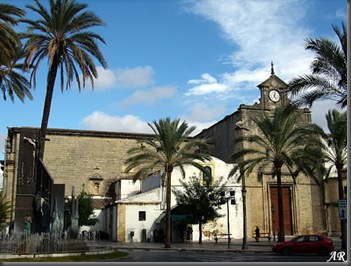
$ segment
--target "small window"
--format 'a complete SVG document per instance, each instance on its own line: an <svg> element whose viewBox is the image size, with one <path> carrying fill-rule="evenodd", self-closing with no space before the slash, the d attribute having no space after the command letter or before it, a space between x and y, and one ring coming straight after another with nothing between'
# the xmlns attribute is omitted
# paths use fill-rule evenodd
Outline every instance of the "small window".
<svg viewBox="0 0 351 266"><path fill-rule="evenodd" d="M206 172L203 172L203 182L209 182L211 179L212 174L212 170L211 167L207 166L203 167L206 169Z"/></svg>
<svg viewBox="0 0 351 266"><path fill-rule="evenodd" d="M145 221L146 219L146 212L144 211L139 211L139 221Z"/></svg>
<svg viewBox="0 0 351 266"><path fill-rule="evenodd" d="M100 183L99 182L95 182L94 185L94 189L93 187L94 193L92 194L96 195L99 195L100 191Z"/></svg>

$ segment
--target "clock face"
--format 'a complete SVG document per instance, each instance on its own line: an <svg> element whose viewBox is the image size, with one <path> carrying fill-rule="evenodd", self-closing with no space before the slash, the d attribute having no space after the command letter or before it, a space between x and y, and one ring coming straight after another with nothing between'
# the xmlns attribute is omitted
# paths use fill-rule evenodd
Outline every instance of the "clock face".
<svg viewBox="0 0 351 266"><path fill-rule="evenodd" d="M278 91L276 90L271 90L269 93L269 97L271 101L275 102L279 101L280 97L280 95Z"/></svg>

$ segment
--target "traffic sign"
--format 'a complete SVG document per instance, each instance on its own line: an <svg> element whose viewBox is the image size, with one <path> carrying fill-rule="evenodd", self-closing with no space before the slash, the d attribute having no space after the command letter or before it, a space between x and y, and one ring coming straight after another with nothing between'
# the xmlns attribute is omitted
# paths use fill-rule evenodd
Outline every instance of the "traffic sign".
<svg viewBox="0 0 351 266"><path fill-rule="evenodd" d="M342 200L338 200L339 212L339 216L340 220L346 220L347 218L347 207L346 209L347 204L346 199L340 199Z"/></svg>

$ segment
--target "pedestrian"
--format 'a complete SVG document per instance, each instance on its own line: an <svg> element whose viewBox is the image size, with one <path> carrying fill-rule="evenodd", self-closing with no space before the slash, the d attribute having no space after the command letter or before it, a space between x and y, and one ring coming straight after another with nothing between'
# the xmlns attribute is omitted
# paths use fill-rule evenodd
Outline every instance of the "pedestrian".
<svg viewBox="0 0 351 266"><path fill-rule="evenodd" d="M255 236L256 242L259 242L260 234L260 230L258 226L256 226L255 232Z"/></svg>
<svg viewBox="0 0 351 266"><path fill-rule="evenodd" d="M192 233L193 231L191 226L188 226L187 230L187 234L186 239L189 241L193 240L192 239Z"/></svg>

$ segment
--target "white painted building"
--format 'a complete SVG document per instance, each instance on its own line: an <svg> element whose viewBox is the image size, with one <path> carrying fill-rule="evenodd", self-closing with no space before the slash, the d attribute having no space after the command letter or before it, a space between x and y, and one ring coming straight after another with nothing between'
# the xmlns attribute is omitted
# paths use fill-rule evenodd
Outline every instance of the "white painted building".
<svg viewBox="0 0 351 266"><path fill-rule="evenodd" d="M144 242L148 241L153 242L162 242L166 227L165 222L165 189L162 183L162 173L158 172L145 179L134 183L129 179L124 179L117 181L115 186L117 197L116 203L103 210L106 220L106 232L109 232L111 240L122 242ZM223 177L223 182L227 181L228 190L235 190L236 205L231 205L229 200L229 217L230 233L234 239L242 238L243 226L242 209L241 183L238 183L235 176L228 181L228 175L233 166L232 164L228 164L217 158L212 157L212 160L203 164L211 168L212 174L215 180ZM224 204L219 212L224 215L216 220L203 225L203 241L214 239L214 233L221 234L227 234L227 205ZM200 170L192 166L185 166L186 178L183 180L179 169L175 168L172 174L172 188L181 189L180 180L188 182L189 178L193 176L201 178L203 176ZM198 225L185 225L177 221L176 217L172 217L172 242L181 241L180 233L184 231L184 226L191 226L193 231L192 234L192 240L197 241L199 237ZM174 194L172 193L171 205L173 210L177 207L177 203Z"/></svg>

